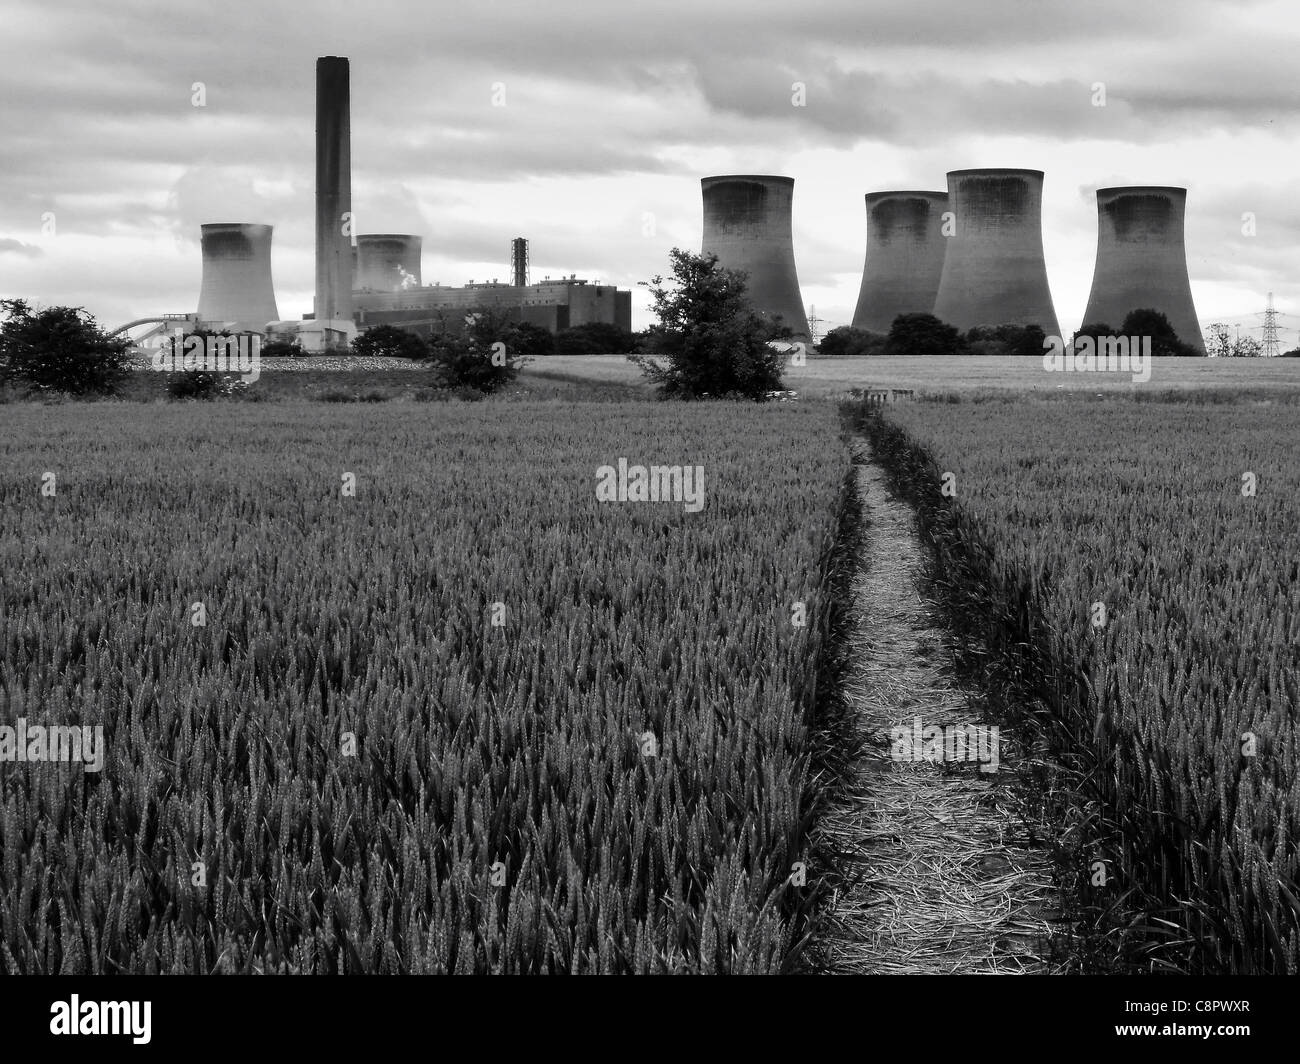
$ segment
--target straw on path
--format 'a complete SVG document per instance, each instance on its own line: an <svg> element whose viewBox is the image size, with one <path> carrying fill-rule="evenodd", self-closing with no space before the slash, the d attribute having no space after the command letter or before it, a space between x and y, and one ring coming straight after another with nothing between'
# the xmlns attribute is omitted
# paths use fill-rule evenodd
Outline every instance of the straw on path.
<svg viewBox="0 0 1300 1064"><path fill-rule="evenodd" d="M891 730L897 726L980 724L980 712L956 680L943 629L932 620L919 588L924 558L910 507L887 491L883 473L870 459L869 445L859 440L858 485L866 528L853 589L852 663L845 683L864 748L817 827L818 841L836 855L841 878L819 935L820 952L831 970L866 974L1027 973L1047 971L1045 944L1056 905L1048 853L1030 845L1010 779L1016 743L1001 729L999 772L982 772L976 762L895 761L891 756Z"/></svg>

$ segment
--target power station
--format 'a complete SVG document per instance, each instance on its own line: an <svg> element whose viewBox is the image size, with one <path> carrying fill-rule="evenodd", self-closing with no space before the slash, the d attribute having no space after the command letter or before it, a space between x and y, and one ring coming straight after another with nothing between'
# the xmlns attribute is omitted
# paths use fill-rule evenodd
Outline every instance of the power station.
<svg viewBox="0 0 1300 1064"><path fill-rule="evenodd" d="M946 251L933 314L963 332L977 325L1036 324L1049 336L1061 336L1047 279L1041 231L1043 172L1035 170L994 168L950 171L948 175L948 209L954 213L954 229L946 239Z"/></svg>
<svg viewBox="0 0 1300 1064"><path fill-rule="evenodd" d="M198 319L212 327L235 332L265 332L268 322L278 319L271 269L271 243L273 226L245 223L212 223L201 225L202 276L198 306Z"/></svg>
<svg viewBox="0 0 1300 1064"><path fill-rule="evenodd" d="M568 275L531 283L528 239L511 239L509 283L472 281L462 287L422 283L422 238L413 234L356 234L351 196L350 71L348 58L327 55L316 62L315 312L299 321L279 321L271 272L271 225L215 222L201 226L202 276L197 312L138 319L118 331L152 323L156 334L182 323L298 339L308 351L344 350L360 328L388 323L424 333L456 325L469 311L494 310L508 320L534 323L553 331L589 323L609 323L631 330L631 292ZM867 244L853 327L884 334L899 314L929 312L963 332L980 325L1037 324L1047 335L1061 335L1047 279L1041 228L1043 173L1037 170L992 168L950 171L947 191L883 191L866 194ZM1098 189L1098 253L1084 322L1120 328L1129 311L1150 306L1166 315L1182 341L1205 353L1188 277L1184 232L1186 188L1162 186L1128 186ZM721 266L746 272L749 300L766 319L781 319L796 339L810 339L793 251L793 177L744 174L702 178L703 254L715 254Z"/></svg>
<svg viewBox="0 0 1300 1064"><path fill-rule="evenodd" d="M519 236L511 242L511 284L469 282L465 287L422 284L422 238L412 234L356 234L351 200L350 163L350 72L347 58L320 57L316 69L316 282L314 315L301 321L270 321L267 332L277 339L297 339L306 351L344 350L357 330L388 323L427 336L436 330L460 327L468 311L491 310L508 320L529 322L553 331L598 321L631 330L631 293L609 285L592 285L574 275L530 285L528 278L528 239Z"/></svg>
<svg viewBox="0 0 1300 1064"><path fill-rule="evenodd" d="M1152 308L1165 314L1180 340L1205 355L1204 344L1191 293L1184 239L1186 188L1164 186L1128 186L1097 189L1098 241L1093 280L1083 324L1108 324L1117 332L1130 310Z"/></svg>
<svg viewBox="0 0 1300 1064"><path fill-rule="evenodd" d="M702 178L703 212L702 254L715 254L721 267L746 271L748 297L757 311L768 319L781 318L796 339L809 339L809 331L795 266L792 235L793 178L761 175L733 175Z"/></svg>
<svg viewBox="0 0 1300 1064"><path fill-rule="evenodd" d="M938 293L945 255L943 216L948 206L948 193L943 191L884 191L866 194L867 241L862 280L852 323L853 328L887 334L896 316L909 313L931 313Z"/></svg>

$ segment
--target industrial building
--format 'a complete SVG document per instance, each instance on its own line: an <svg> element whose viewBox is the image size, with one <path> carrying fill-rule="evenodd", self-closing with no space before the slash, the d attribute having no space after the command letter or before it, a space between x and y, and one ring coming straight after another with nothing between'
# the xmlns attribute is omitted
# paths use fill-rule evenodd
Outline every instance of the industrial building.
<svg viewBox="0 0 1300 1064"><path fill-rule="evenodd" d="M977 325L1038 325L1046 335L1061 336L1047 278L1041 228L1043 173L1034 169L961 169L948 174L948 209L954 213L954 231L946 240L946 252L933 314L963 332Z"/></svg>
<svg viewBox="0 0 1300 1064"><path fill-rule="evenodd" d="M395 325L426 336L446 325L458 328L465 314L478 309L500 313L506 320L527 322L554 331L590 323L610 323L631 331L631 292L608 285L593 284L573 276L526 285L491 282L455 287L436 285L384 292L354 292L353 297L359 329L381 324Z"/></svg>
<svg viewBox="0 0 1300 1064"><path fill-rule="evenodd" d="M867 240L862 280L852 323L854 328L886 334L897 315L912 313L931 313L937 296L945 257L946 242L942 232L944 214L948 208L948 193L944 191L883 191L866 194Z"/></svg>
<svg viewBox="0 0 1300 1064"><path fill-rule="evenodd" d="M759 175L733 175L702 178L703 216L702 255L715 254L721 267L746 271L748 296L756 311L768 319L781 318L797 340L811 338L796 271L792 238L792 206L794 178Z"/></svg>
<svg viewBox="0 0 1300 1064"><path fill-rule="evenodd" d="M575 275L528 284L528 241L520 236L511 241L512 283L484 282L462 286L421 285L420 237L411 235L391 234L358 236L354 289L352 295L355 322L360 330L382 324L398 326L426 337L436 330L461 328L466 312L489 311L501 315L505 320L527 322L556 332L569 327L591 323L614 324L631 331L631 292L607 285L591 284Z"/></svg>
<svg viewBox="0 0 1300 1064"><path fill-rule="evenodd" d="M1098 241L1094 276L1083 324L1108 324L1118 332L1129 311L1149 307L1165 314L1180 340L1204 354L1204 344L1191 292L1184 240L1186 188L1158 186L1107 187L1097 191Z"/></svg>
<svg viewBox="0 0 1300 1064"><path fill-rule="evenodd" d="M236 332L264 332L268 323L278 318L271 271L271 253L272 225L246 223L212 223L201 225L202 274L197 316L205 327Z"/></svg>

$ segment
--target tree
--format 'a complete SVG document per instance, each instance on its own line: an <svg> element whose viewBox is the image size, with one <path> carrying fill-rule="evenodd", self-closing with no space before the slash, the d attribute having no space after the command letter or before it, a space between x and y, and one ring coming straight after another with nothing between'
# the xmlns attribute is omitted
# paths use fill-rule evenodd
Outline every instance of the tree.
<svg viewBox="0 0 1300 1064"><path fill-rule="evenodd" d="M388 324L382 324L371 327L359 335L352 341L351 348L353 354L361 356L376 357L391 357L418 360L428 357L429 349L422 339L414 333Z"/></svg>
<svg viewBox="0 0 1300 1064"><path fill-rule="evenodd" d="M747 298L745 273L720 267L716 255L696 255L674 247L670 253L674 287L666 287L662 275L650 279L656 323L647 332L649 354L628 354L663 399L737 396L762 402L768 392L781 390L785 355L769 342L790 336L788 329L759 317Z"/></svg>
<svg viewBox="0 0 1300 1064"><path fill-rule="evenodd" d="M969 354L982 356L993 355L1000 356L1006 354L1006 345L1000 338L999 327L991 325L975 325L964 334L966 349Z"/></svg>
<svg viewBox="0 0 1300 1064"><path fill-rule="evenodd" d="M1254 337L1234 335L1231 325L1221 322L1215 322L1207 327L1204 336L1207 355L1211 357L1259 357L1262 351L1262 343Z"/></svg>
<svg viewBox="0 0 1300 1064"><path fill-rule="evenodd" d="M976 355L1015 356L1040 357L1045 349L1045 333L1038 324L1003 323L999 325L975 325L964 334L965 348L961 353Z"/></svg>
<svg viewBox="0 0 1300 1064"><path fill-rule="evenodd" d="M882 352L888 338L881 334L848 326L841 326L831 330L819 341L817 348L820 354L826 356L849 356L874 355Z"/></svg>
<svg viewBox="0 0 1300 1064"><path fill-rule="evenodd" d="M463 331L446 328L430 338L428 359L433 369L433 383L436 388L453 390L465 395L494 393L515 380L521 367L529 361L528 357L509 345L516 327L499 315L485 310L465 314Z"/></svg>
<svg viewBox="0 0 1300 1064"><path fill-rule="evenodd" d="M1232 357L1233 339L1228 323L1214 322L1207 327L1203 337L1208 357Z"/></svg>
<svg viewBox="0 0 1300 1064"><path fill-rule="evenodd" d="M555 337L556 353L568 355L609 354L627 354L637 351L637 337L614 323L587 323L562 330Z"/></svg>
<svg viewBox="0 0 1300 1064"><path fill-rule="evenodd" d="M515 322L507 328L505 342L508 348L523 356L536 357L543 357L555 354L557 347L557 338L548 329L530 322Z"/></svg>
<svg viewBox="0 0 1300 1064"><path fill-rule="evenodd" d="M100 328L93 317L81 308L57 306L33 311L23 299L0 299L0 309L7 318L0 327L0 377L9 377L42 390L53 390L77 395L112 394L132 370L131 341L125 337L111 337Z"/></svg>
<svg viewBox="0 0 1300 1064"><path fill-rule="evenodd" d="M1044 343L1046 338L1044 330L1038 324L1020 325L1011 324L1004 327L1008 355L1018 356L1041 357L1045 349Z"/></svg>
<svg viewBox="0 0 1300 1064"><path fill-rule="evenodd" d="M1191 346L1182 342L1164 314L1152 308L1140 308L1129 312L1121 326L1120 334L1125 336L1150 337L1152 356L1198 356L1198 352Z"/></svg>
<svg viewBox="0 0 1300 1064"><path fill-rule="evenodd" d="M968 353L965 341L956 328L943 322L933 315L924 313L910 313L897 316L892 323L886 344L885 353L891 355L959 355Z"/></svg>
<svg viewBox="0 0 1300 1064"><path fill-rule="evenodd" d="M1094 349L1098 348L1098 341L1103 337L1116 336L1115 330L1107 323L1085 323L1073 334L1072 343L1085 336L1090 337L1094 344Z"/></svg>

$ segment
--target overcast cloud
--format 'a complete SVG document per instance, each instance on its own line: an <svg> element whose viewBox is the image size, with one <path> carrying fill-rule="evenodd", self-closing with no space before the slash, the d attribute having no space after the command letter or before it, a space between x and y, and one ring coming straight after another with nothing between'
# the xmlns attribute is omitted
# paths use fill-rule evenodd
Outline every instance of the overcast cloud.
<svg viewBox="0 0 1300 1064"><path fill-rule="evenodd" d="M533 278L570 273L627 287L666 269L669 247L700 247L700 177L733 171L794 176L795 248L803 295L829 327L852 318L865 246L864 193L888 188L945 188L945 171L982 165L1044 169L1044 237L1049 277L1063 328L1078 325L1090 284L1096 245L1095 188L1124 183L1188 186L1187 240L1193 291L1200 317L1256 325L1269 289L1282 309L1300 311L1300 211L1297 206L1300 122L1299 22L1286 2L997 2L697 0L635 5L501 0L485 3L167 3L8 0L0 49L0 295L85 306L106 324L196 307L200 275L199 224L215 220L274 224L273 270L282 317L311 310L315 57L334 53L352 59L353 204L363 232L413 232L424 236L423 279L450 284L507 276L510 238L530 237ZM636 326L647 324L645 289L634 296ZM1299 318L1283 318L1285 346L1294 346ZM805 84L806 107L792 106L792 83ZM191 105L194 82L205 84L206 106ZM505 107L491 106L495 82L505 86ZM1242 234L1245 213L1254 214L1255 236Z"/></svg>

